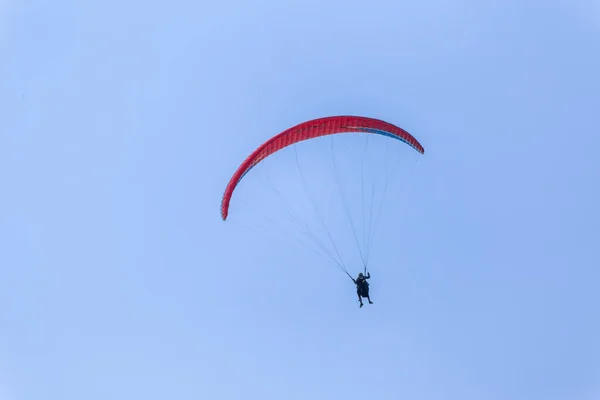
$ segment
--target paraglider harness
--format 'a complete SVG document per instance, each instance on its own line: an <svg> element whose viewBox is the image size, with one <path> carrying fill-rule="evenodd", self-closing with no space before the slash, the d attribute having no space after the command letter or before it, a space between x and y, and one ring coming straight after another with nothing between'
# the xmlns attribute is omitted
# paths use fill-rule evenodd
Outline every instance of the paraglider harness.
<svg viewBox="0 0 600 400"><path fill-rule="evenodd" d="M369 297L369 284L366 277L367 275L370 279L370 275L371 274L367 273L366 266L364 272L362 279L359 279L355 280L355 279L351 277L351 278L356 285L357 287L357 294L361 297L365 298Z"/></svg>

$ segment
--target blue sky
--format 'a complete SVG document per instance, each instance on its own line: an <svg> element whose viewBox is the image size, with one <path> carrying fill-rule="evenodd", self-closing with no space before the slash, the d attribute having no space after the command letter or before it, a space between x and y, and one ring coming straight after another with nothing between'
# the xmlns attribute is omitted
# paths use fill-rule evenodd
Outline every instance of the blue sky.
<svg viewBox="0 0 600 400"><path fill-rule="evenodd" d="M408 2L384 1L191 2L149 2L1 1L0 6L0 181L2 185L0 200L0 397L7 400L60 399L365 399L590 400L600 398L599 236L600 162L597 155L600 100L600 6L597 1ZM415 134L427 151L421 158L409 152L389 191L370 264L374 305L359 309L351 282L308 250L288 245L285 237L273 233L270 241L252 234L233 221L225 223L219 217L221 195L234 169L260 143L285 128L308 119L337 114L357 114L388 120ZM270 188L257 180L258 171L239 194L258 198ZM264 167L283 177L295 154L288 152ZM317 193L329 187L312 164L304 163ZM298 151L310 159L318 149L305 146ZM344 252L353 252L352 241L342 240ZM261 209L271 212L273 197Z"/></svg>

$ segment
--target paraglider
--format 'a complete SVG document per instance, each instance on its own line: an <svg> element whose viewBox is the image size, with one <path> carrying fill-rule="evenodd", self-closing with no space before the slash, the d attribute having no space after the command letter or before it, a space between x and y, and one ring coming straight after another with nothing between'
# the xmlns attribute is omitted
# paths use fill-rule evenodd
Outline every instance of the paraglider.
<svg viewBox="0 0 600 400"><path fill-rule="evenodd" d="M366 280L372 278L368 272L366 276L362 274L364 273L359 273L357 279L352 279L355 284L357 288L357 293L361 309L363 306L362 298L368 298L369 304L373 304L370 298L369 291L369 284Z"/></svg>
<svg viewBox="0 0 600 400"><path fill-rule="evenodd" d="M332 142L331 152L334 169L337 167L333 150L333 135L354 133L366 136L365 153L368 143L368 136L384 137L404 143L423 155L424 149L417 139L403 129L390 123L377 119L358 116L331 116L303 122L272 137L255 149L236 169L226 186L221 202L220 213L223 221L227 221L230 211L230 206L234 192L246 175L267 158L289 146L326 136L331 136ZM326 239L321 239L304 221L297 224L306 238L312 241L314 245L313 251L327 258L356 284L360 307L364 306L361 299L365 298L372 304L369 292L369 285L366 279L370 279L370 272L366 276L361 273L357 279L353 278L347 269L335 240L335 236L324 221L328 213L323 213L319 205L319 195L316 199L307 194L326 234ZM375 186L364 184L363 157L361 165L362 224L363 232L357 232L356 224L350 221L351 229L366 271L370 253L370 248L377 222L371 223L371 218L375 219L377 207L372 204L369 211L365 210L365 197L373 202L380 197L375 196ZM347 202L338 186L343 202L343 208L348 218L352 218ZM379 171L374 173L385 178L384 195L387 188L387 180L390 175ZM296 163L303 186L306 180L300 169L297 152ZM287 218L294 222L298 222L296 216L289 212ZM391 142L384 142L386 153L390 147L395 152ZM267 217L271 217L271 207L265 206ZM327 239L331 243L332 247L327 247ZM359 245L361 233L363 245ZM323 189L318 193L323 197ZM336 185L340 183L336 176ZM325 186L325 180L320 184ZM335 224L339 226L339 219ZM318 180L322 180L320 174ZM383 202L383 194L380 201Z"/></svg>
<svg viewBox="0 0 600 400"><path fill-rule="evenodd" d="M414 137L404 130L387 122L371 118L350 116L338 116L334 117L327 117L304 122L286 130L273 137L264 143L245 159L235 172L228 183L223 196L221 206L221 217L225 221L228 216L230 203L234 190L244 176L259 163L270 155L286 147L301 141L312 139L322 136L350 132L355 132L377 134L389 137L404 142L422 154L424 153L424 148Z"/></svg>

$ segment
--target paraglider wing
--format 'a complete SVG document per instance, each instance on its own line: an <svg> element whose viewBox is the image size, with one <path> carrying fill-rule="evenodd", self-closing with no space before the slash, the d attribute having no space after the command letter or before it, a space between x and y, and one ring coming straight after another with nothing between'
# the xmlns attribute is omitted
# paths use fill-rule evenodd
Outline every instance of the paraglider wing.
<svg viewBox="0 0 600 400"><path fill-rule="evenodd" d="M268 156L290 145L306 140L333 134L353 132L378 134L402 141L421 153L424 153L424 149L414 137L404 130L394 125L381 120L371 118L355 116L334 116L316 119L301 123L278 134L265 142L246 158L233 175L226 188L221 203L221 218L226 221L229 211L229 206L233 192L240 181L250 170Z"/></svg>

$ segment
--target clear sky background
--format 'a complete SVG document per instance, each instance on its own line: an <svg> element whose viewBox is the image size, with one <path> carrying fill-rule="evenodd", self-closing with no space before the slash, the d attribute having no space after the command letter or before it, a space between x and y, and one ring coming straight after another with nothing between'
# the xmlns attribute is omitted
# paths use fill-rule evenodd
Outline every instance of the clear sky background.
<svg viewBox="0 0 600 400"><path fill-rule="evenodd" d="M596 0L550 1L283 1L161 2L1 0L0 11L0 400L251 399L600 400L600 212L600 76L600 3ZM359 309L351 281L305 249L286 245L281 234L268 241L220 218L219 207L224 187L237 166L256 146L281 130L310 118L351 113L384 119L406 128L424 144L425 154L405 152L415 159L397 177L386 203L370 265L374 304ZM260 196L269 186L257 184L235 194ZM291 152L268 166L273 170L294 160ZM355 274L361 265L348 265Z"/></svg>

